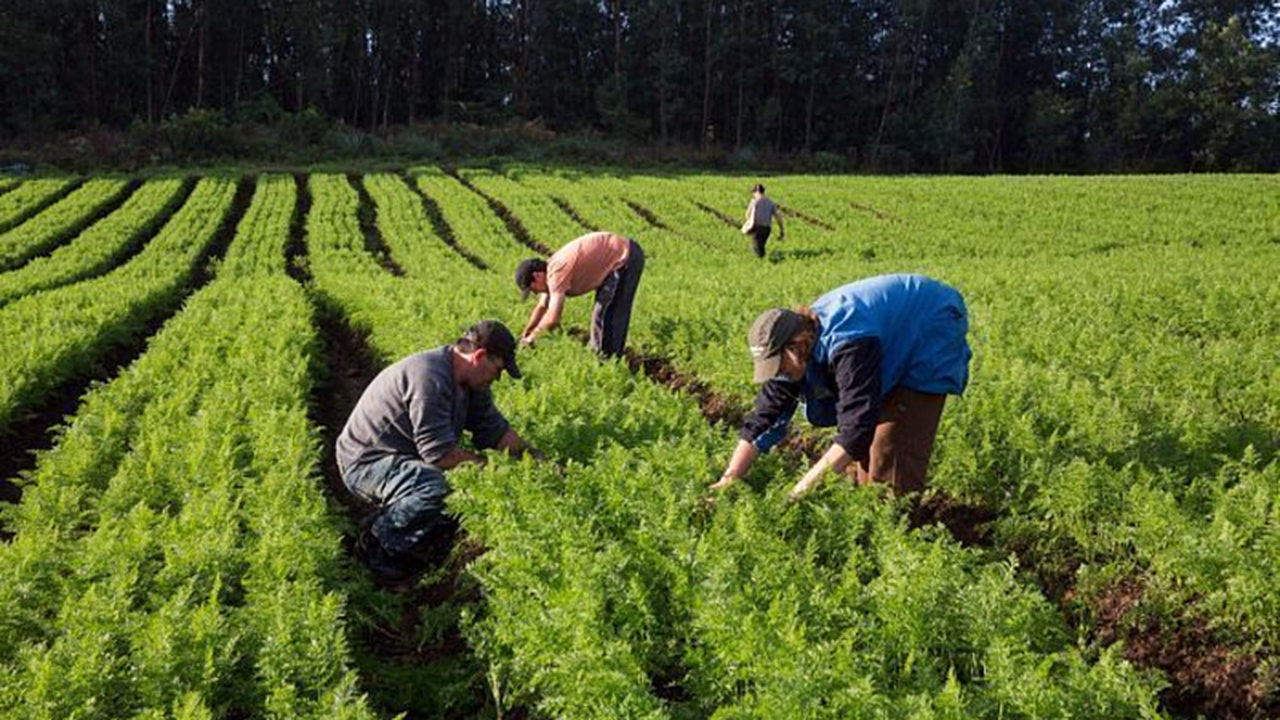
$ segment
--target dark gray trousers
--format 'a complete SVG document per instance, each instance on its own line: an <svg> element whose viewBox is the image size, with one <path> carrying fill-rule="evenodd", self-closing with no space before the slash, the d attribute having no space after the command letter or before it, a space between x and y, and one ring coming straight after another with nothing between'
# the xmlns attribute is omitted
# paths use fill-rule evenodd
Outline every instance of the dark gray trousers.
<svg viewBox="0 0 1280 720"><path fill-rule="evenodd" d="M646 258L639 244L632 239L627 261L622 267L610 274L596 291L595 300L591 322L590 347L604 357L621 356L627 337L632 307Z"/></svg>

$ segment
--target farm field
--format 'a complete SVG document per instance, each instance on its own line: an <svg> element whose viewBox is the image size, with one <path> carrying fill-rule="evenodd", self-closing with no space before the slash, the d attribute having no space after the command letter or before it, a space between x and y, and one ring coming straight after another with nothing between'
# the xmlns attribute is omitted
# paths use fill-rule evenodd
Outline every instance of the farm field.
<svg viewBox="0 0 1280 720"><path fill-rule="evenodd" d="M0 182L0 704L0 717L244 717L889 718L1276 717L1280 708L1280 178L1265 175L939 178L828 176L752 177L510 165L499 167L409 167L400 173L68 178ZM515 264L598 228L637 238L648 257L633 316L627 359L599 362L582 341L590 299L570 301L563 331L520 353L524 379L499 381L494 397L515 428L561 466L494 457L487 467L452 470L450 506L465 534L449 560L404 594L378 589L349 551L355 524L332 458L332 443L364 386L379 369L410 353L450 342L475 320L495 316L517 331L529 315L511 279ZM828 478L819 491L792 505L785 493L831 434L796 422L794 440L757 463L746 483L706 503L754 395L744 333L761 309L806 303L846 281L887 272L924 272L959 288L969 308L974 356L968 393L946 403L925 497L902 499ZM755 180L782 206L788 234L758 261L737 226Z"/></svg>

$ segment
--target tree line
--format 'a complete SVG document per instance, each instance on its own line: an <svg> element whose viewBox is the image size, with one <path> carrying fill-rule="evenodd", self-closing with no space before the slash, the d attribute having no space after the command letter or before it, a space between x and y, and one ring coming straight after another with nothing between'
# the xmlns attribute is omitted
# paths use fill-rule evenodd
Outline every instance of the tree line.
<svg viewBox="0 0 1280 720"><path fill-rule="evenodd" d="M557 133L590 130L630 141L715 148L733 153L829 153L869 170L937 172L1280 170L1280 6L1269 0L494 0L0 0L0 127L8 134L159 123L194 110L268 123L287 113L309 111L366 131L427 122L497 124L515 121L536 122Z"/></svg>

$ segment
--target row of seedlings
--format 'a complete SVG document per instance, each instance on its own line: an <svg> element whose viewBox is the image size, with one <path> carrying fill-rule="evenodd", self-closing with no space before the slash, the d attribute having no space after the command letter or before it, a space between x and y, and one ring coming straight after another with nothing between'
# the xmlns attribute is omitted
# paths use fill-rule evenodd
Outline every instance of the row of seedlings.
<svg viewBox="0 0 1280 720"><path fill-rule="evenodd" d="M796 683L812 665L795 657L830 661L853 650L861 664L881 671L869 680L834 672L819 675L818 686L837 691L833 716L846 715L870 700L882 712L946 710L988 716L1053 706L1067 713L1102 707L1116 716L1153 715L1153 684L1111 653L1091 662L1076 649L1053 607L1022 579L943 536L910 533L872 491L838 496L866 522L820 522L842 508L818 508L817 519L796 517L815 508L787 508L778 493L731 498L707 515L701 496L712 467L732 443L726 433L707 427L694 404L630 373L619 363L598 363L577 343L560 337L522 355L527 380L501 385L498 399L519 430L557 459L562 468L525 462L454 471L454 506L466 529L489 549L472 568L486 590L484 608L466 622L470 639L489 666L490 683L501 704L532 705L548 716L600 717L732 714L765 716L774 708L814 708L812 687ZM456 314L378 316L371 337L399 354L423 347L424 334L445 342L468 319L511 305L510 294L470 268L443 281L413 284L428 306L457 308ZM749 582L735 588L746 595L729 609L701 612L702 604L727 593L724 573L746 573L762 564L778 571L766 592L754 593ZM793 608L781 577L811 576L810 596L834 584L848 593L810 616ZM746 622L766 623L763 644L789 639L789 650L743 670L739 640ZM776 555L761 563L741 537L775 537ZM959 592L971 601L941 624L930 622ZM939 576L930 584L910 576L923 557ZM795 469L773 458L763 466L774 479ZM1004 602L1016 596L1020 609L1007 624ZM724 523L727 531L712 536L707 524ZM724 626L702 628L712 617L724 618ZM1030 685L1045 685L1036 696L1023 696ZM866 597L861 605L847 603L850 596ZM904 648L902 630L915 630ZM1004 662L987 672L986 662Z"/></svg>
<svg viewBox="0 0 1280 720"><path fill-rule="evenodd" d="M99 274L115 265L154 234L162 224L182 203L192 186L176 178L148 180L117 210L79 234L75 239L46 256L36 257L22 267L0 275L0 306L16 298Z"/></svg>
<svg viewBox="0 0 1280 720"><path fill-rule="evenodd" d="M304 290L285 275L284 256L296 195L292 177L264 177L215 280L196 293L153 339L146 353L121 376L91 392L52 450L41 455L24 500L7 513L17 538L0 548L0 602L13 611L0 618L0 711L9 717L315 717L350 718L373 717L357 687L346 638L343 553L316 472L317 442L308 415L317 342L312 307Z"/></svg>
<svg viewBox="0 0 1280 720"><path fill-rule="evenodd" d="M0 235L0 271L12 269L58 245L66 239L74 236L101 213L119 202L130 189L132 183L120 178L95 178L83 184L67 196L19 225Z"/></svg>
<svg viewBox="0 0 1280 720"><path fill-rule="evenodd" d="M19 298L0 309L0 352L7 360L0 372L0 432L9 426L19 412L37 406L59 383L84 375L105 352L137 337L149 324L174 306L231 210L237 186L234 180L207 178L200 182L182 209L173 216L143 251L126 263L101 277Z"/></svg>
<svg viewBox="0 0 1280 720"><path fill-rule="evenodd" d="M0 232L6 232L38 212L56 200L76 185L77 181L71 178L45 178L25 181L0 197Z"/></svg>

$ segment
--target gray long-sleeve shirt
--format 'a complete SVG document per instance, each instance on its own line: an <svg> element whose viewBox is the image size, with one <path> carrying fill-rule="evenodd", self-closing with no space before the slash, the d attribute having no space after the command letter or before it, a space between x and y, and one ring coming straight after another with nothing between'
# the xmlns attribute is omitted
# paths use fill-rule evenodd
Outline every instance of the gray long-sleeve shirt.
<svg viewBox="0 0 1280 720"><path fill-rule="evenodd" d="M475 446L482 448L495 447L509 427L509 423L494 404L491 391L468 390L454 380L452 370L452 346L445 346L407 357L381 371L364 391L336 443L336 454L339 467L344 473L352 466L392 455L408 455L433 464L458 445L462 431L470 430Z"/></svg>

